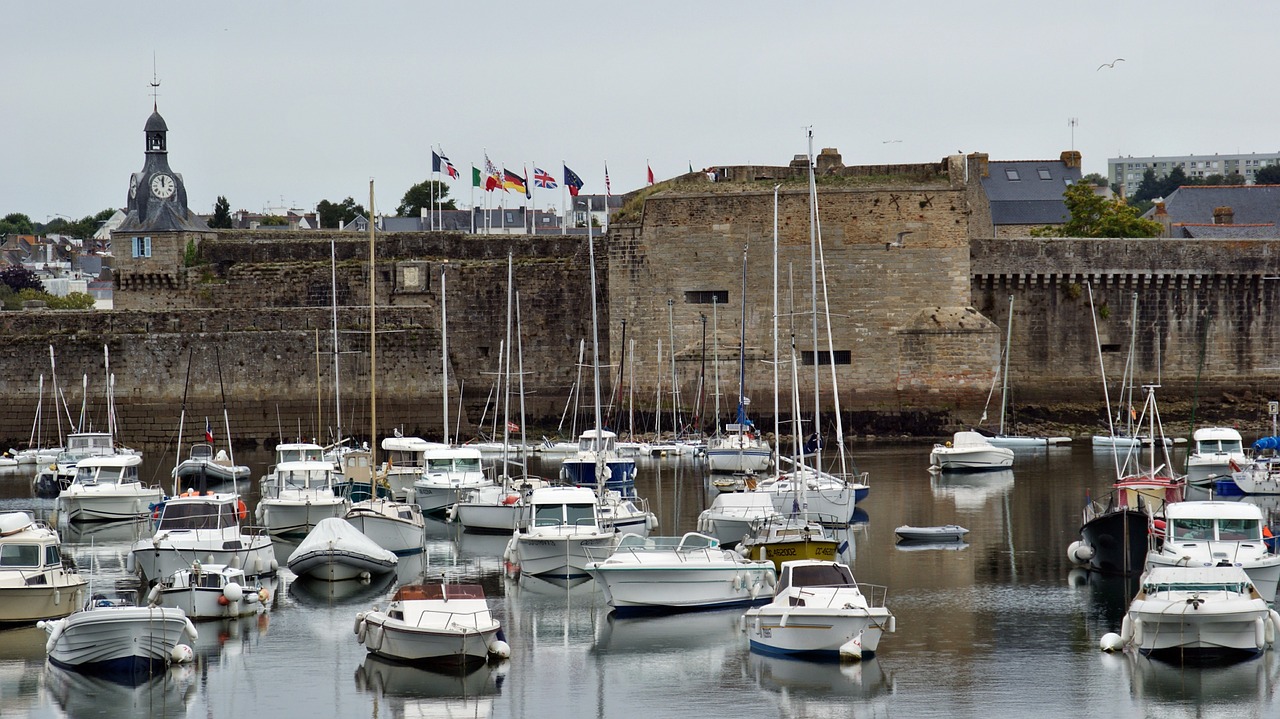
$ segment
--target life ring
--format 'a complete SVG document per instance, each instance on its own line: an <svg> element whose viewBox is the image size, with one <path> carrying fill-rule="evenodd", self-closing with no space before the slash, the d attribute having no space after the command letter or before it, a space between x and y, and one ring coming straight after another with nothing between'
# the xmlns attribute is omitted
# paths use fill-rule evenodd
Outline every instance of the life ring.
<svg viewBox="0 0 1280 719"><path fill-rule="evenodd" d="M237 502L238 513L240 520L245 520L247 516L247 507L245 503L242 499L238 499Z"/></svg>

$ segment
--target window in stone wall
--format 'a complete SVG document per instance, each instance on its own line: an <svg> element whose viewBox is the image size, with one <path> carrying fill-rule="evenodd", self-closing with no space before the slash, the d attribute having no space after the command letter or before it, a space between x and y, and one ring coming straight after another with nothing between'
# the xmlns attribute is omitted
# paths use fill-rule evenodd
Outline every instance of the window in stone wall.
<svg viewBox="0 0 1280 719"><path fill-rule="evenodd" d="M700 290L698 291L688 291L684 292L686 304L728 304L728 291L722 290Z"/></svg>
<svg viewBox="0 0 1280 719"><path fill-rule="evenodd" d="M151 237L132 237L132 257L137 258L148 258L152 256L151 241Z"/></svg>
<svg viewBox="0 0 1280 719"><path fill-rule="evenodd" d="M834 355L834 364L839 365L851 365L851 351L847 350L837 350L830 352L825 350L818 352L819 364L824 366L832 363L832 358ZM814 364L814 351L802 351L801 355L802 365L811 366Z"/></svg>
<svg viewBox="0 0 1280 719"><path fill-rule="evenodd" d="M1121 345L1118 343L1107 344L1103 343L1100 347L1101 352L1106 353L1117 353L1121 352Z"/></svg>

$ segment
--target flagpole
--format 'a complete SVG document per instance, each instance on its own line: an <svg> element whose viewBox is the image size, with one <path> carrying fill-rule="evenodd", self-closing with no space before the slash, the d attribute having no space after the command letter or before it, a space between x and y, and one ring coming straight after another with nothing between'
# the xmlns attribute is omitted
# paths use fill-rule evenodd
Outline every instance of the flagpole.
<svg viewBox="0 0 1280 719"><path fill-rule="evenodd" d="M530 204L529 231L530 236L536 234L536 182L531 183L531 179L528 170L527 165L524 169L525 173L526 191L528 192ZM537 165L536 161L532 163L536 173Z"/></svg>
<svg viewBox="0 0 1280 719"><path fill-rule="evenodd" d="M568 185L567 181L562 184L562 235L567 235L567 223L569 219L568 192ZM564 177L563 168L567 167L566 161L562 159L562 171L561 176L563 181Z"/></svg>
<svg viewBox="0 0 1280 719"><path fill-rule="evenodd" d="M470 194L471 235L477 234L476 233L474 192L475 190L475 184L478 174L473 164L472 169L472 178Z"/></svg>

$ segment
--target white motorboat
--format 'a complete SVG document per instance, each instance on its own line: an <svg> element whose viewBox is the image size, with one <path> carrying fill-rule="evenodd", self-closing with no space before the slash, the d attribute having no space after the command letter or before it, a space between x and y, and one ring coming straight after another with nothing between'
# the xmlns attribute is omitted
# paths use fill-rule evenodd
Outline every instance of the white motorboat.
<svg viewBox="0 0 1280 719"><path fill-rule="evenodd" d="M1148 570L1158 567L1202 567L1223 564L1241 566L1260 595L1269 602L1274 602L1280 581L1280 555L1274 554L1264 541L1262 510L1256 505L1243 502L1215 501L1191 501L1166 504L1162 541L1147 554L1146 566Z"/></svg>
<svg viewBox="0 0 1280 719"><path fill-rule="evenodd" d="M765 605L748 609L744 618L751 650L759 653L821 659L858 659L874 656L883 633L896 631L896 619L883 602L887 592L884 587L857 583L847 565L835 562L798 560L783 563L772 601Z"/></svg>
<svg viewBox="0 0 1280 719"><path fill-rule="evenodd" d="M632 493L627 494L614 490L604 490L597 493L599 497L599 516L602 528L610 529L619 534L630 533L646 536L659 524L655 514L649 510L647 499L637 497Z"/></svg>
<svg viewBox="0 0 1280 719"><path fill-rule="evenodd" d="M85 457L77 462L75 478L60 494L57 501L60 509L73 522L129 520L148 516L163 496L160 487L146 486L140 482L138 470L143 459L138 455L115 454Z"/></svg>
<svg viewBox="0 0 1280 719"><path fill-rule="evenodd" d="M423 552L425 544L425 520L417 504L388 499L366 499L352 505L345 515L345 520L379 546L399 556Z"/></svg>
<svg viewBox="0 0 1280 719"><path fill-rule="evenodd" d="M48 633L46 648L50 662L59 667L89 673L97 673L129 680L163 671L175 657L175 647L185 638L193 641L199 636L195 627L180 609L152 606L136 606L136 592L117 590L112 592L94 593L82 609L62 619L42 621L37 625Z"/></svg>
<svg viewBox="0 0 1280 719"><path fill-rule="evenodd" d="M577 453L579 448L578 443L570 441L560 440L554 440L544 437L543 442L533 447L533 452L548 458L557 457L566 457Z"/></svg>
<svg viewBox="0 0 1280 719"><path fill-rule="evenodd" d="M987 438L975 431L960 431L953 434L953 440L944 444L935 444L930 455L930 468L945 471L980 471L1000 469L1012 466L1014 457L1014 451L1006 447L998 447L989 442Z"/></svg>
<svg viewBox="0 0 1280 719"><path fill-rule="evenodd" d="M64 449L60 447L54 448L43 448L33 447L16 451L17 452L10 452L19 465L37 464L38 465L47 465L56 461L57 457Z"/></svg>
<svg viewBox="0 0 1280 719"><path fill-rule="evenodd" d="M386 454L386 461L381 469L381 473L395 498L401 501L408 501L409 491L417 480L423 475L425 453L430 450L448 449L448 445L429 441L416 437L397 436L385 437L380 445Z"/></svg>
<svg viewBox="0 0 1280 719"><path fill-rule="evenodd" d="M1110 652L1130 645L1143 654L1175 663L1220 663L1256 657L1273 644L1280 627L1280 617L1259 594L1249 576L1239 566L1161 566L1150 569L1142 576L1139 591L1130 604L1119 635L1107 634L1101 640L1102 649Z"/></svg>
<svg viewBox="0 0 1280 719"><path fill-rule="evenodd" d="M9 512L0 514L0 625L32 622L65 616L76 610L83 601L87 581L79 575L69 559L62 557L59 534L45 523L35 521L27 512Z"/></svg>
<svg viewBox="0 0 1280 719"><path fill-rule="evenodd" d="M270 597L269 590L249 583L242 569L214 564L205 565L195 562L190 567L179 570L153 587L148 596L150 602L162 606L180 609L191 619L224 619L253 615L263 612Z"/></svg>
<svg viewBox="0 0 1280 719"><path fill-rule="evenodd" d="M335 478L337 473L332 462L325 460L302 460L298 461L284 461L276 464L264 479L264 494L255 511L256 519L270 534L289 537L304 537L323 519L344 517L351 505L348 499L335 491Z"/></svg>
<svg viewBox="0 0 1280 719"><path fill-rule="evenodd" d="M594 491L589 488L554 486L535 489L527 499L526 510L504 553L504 559L517 566L522 574L571 579L587 576L586 567L593 560L587 553L588 549L599 551L612 546L617 538L613 529L601 525L598 500Z"/></svg>
<svg viewBox="0 0 1280 719"><path fill-rule="evenodd" d="M382 547L343 519L329 518L319 522L288 558L287 567L297 575L327 581L339 581L362 578L394 572L398 559L394 553Z"/></svg>
<svg viewBox="0 0 1280 719"><path fill-rule="evenodd" d="M779 514L770 495L761 492L745 491L718 494L713 500L711 505L698 516L697 531L714 537L725 547L732 548L747 535L755 524L764 519Z"/></svg>
<svg viewBox="0 0 1280 719"><path fill-rule="evenodd" d="M801 465L793 470L760 480L756 483L756 491L769 495L775 509L781 513L806 512L834 518L838 524L847 524L853 516L857 504L869 495L868 472L844 476L840 476ZM788 457L780 457L779 461L784 464L793 463Z"/></svg>
<svg viewBox="0 0 1280 719"><path fill-rule="evenodd" d="M127 562L129 570L140 574L144 582L155 583L198 561L207 564L219 564L242 568L249 577L274 573L278 567L271 537L263 531L240 525L248 517L245 503L235 493L208 493L200 495L189 489L181 495L167 499L158 509L159 515L153 536L136 541L132 546Z"/></svg>
<svg viewBox="0 0 1280 719"><path fill-rule="evenodd" d="M603 588L607 603L617 612L662 612L696 610L745 605L768 596L777 578L773 562L748 560L736 552L723 548L714 537L691 532L679 537L646 537L626 533L607 556L587 565L586 570Z"/></svg>
<svg viewBox="0 0 1280 719"><path fill-rule="evenodd" d="M489 658L506 658L511 652L502 637L500 623L492 616L482 587L477 584L413 584L402 586L397 590L385 612L376 608L356 615L355 632L358 640L372 654L405 663L467 667L485 663Z"/></svg>
<svg viewBox="0 0 1280 719"><path fill-rule="evenodd" d="M616 434L608 430L589 429L580 435L578 451L573 455L565 458L562 463L560 476L564 482L580 486L606 488L619 490L629 488L636 476L636 460L632 457L623 457L618 455L615 448ZM604 482L600 482L598 475L603 468Z"/></svg>
<svg viewBox="0 0 1280 719"><path fill-rule="evenodd" d="M1255 441L1253 445L1253 458L1245 463L1233 459L1235 466L1228 466L1227 474L1241 491L1248 495L1280 495L1280 451L1280 436L1264 436Z"/></svg>
<svg viewBox="0 0 1280 719"><path fill-rule="evenodd" d="M113 435L108 432L78 432L67 435L66 448L58 454L53 463L42 468L33 479L33 488L38 497L57 497L74 479L78 462L87 457L111 456L116 454L141 455L133 450L115 446Z"/></svg>
<svg viewBox="0 0 1280 719"><path fill-rule="evenodd" d="M442 515L466 497L469 492L487 486L493 486L494 482L484 474L481 464L482 459L480 450L472 445L454 448L445 447L428 449L424 455L421 476L412 483L416 503L426 515Z"/></svg>
<svg viewBox="0 0 1280 719"><path fill-rule="evenodd" d="M190 487L200 491L218 484L247 479L251 471L248 466L235 465L225 450L219 450L215 453L212 445L207 443L191 444L187 458L179 463L173 470L172 475L181 486Z"/></svg>
<svg viewBox="0 0 1280 719"><path fill-rule="evenodd" d="M1192 440L1194 446L1188 455L1186 464L1188 482L1194 485L1211 485L1216 478L1228 477L1249 462L1244 453L1242 436L1236 429L1221 427L1208 427L1195 430Z"/></svg>
<svg viewBox="0 0 1280 719"><path fill-rule="evenodd" d="M469 493L465 500L456 505L454 516L466 532L501 534L509 535L515 530L524 508L524 497L537 488L549 486L548 482L538 477L523 476L505 480L502 484L483 487Z"/></svg>
<svg viewBox="0 0 1280 719"><path fill-rule="evenodd" d="M962 542L970 530L958 525L950 524L938 526L919 527L907 525L900 526L895 529L895 534L899 541L908 542Z"/></svg>

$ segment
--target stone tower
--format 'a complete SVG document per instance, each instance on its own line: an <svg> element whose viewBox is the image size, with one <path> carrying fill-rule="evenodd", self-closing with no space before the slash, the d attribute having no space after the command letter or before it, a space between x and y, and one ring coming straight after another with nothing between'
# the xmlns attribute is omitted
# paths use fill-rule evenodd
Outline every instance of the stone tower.
<svg viewBox="0 0 1280 719"><path fill-rule="evenodd" d="M112 246L116 261L115 286L115 307L122 309L150 308L148 292L169 290L185 286L184 255L189 244L197 249L202 238L212 233L205 222L190 211L183 177L169 168L167 152L167 124L154 107L145 125L145 159L143 169L131 176L128 194L126 219L112 235Z"/></svg>

